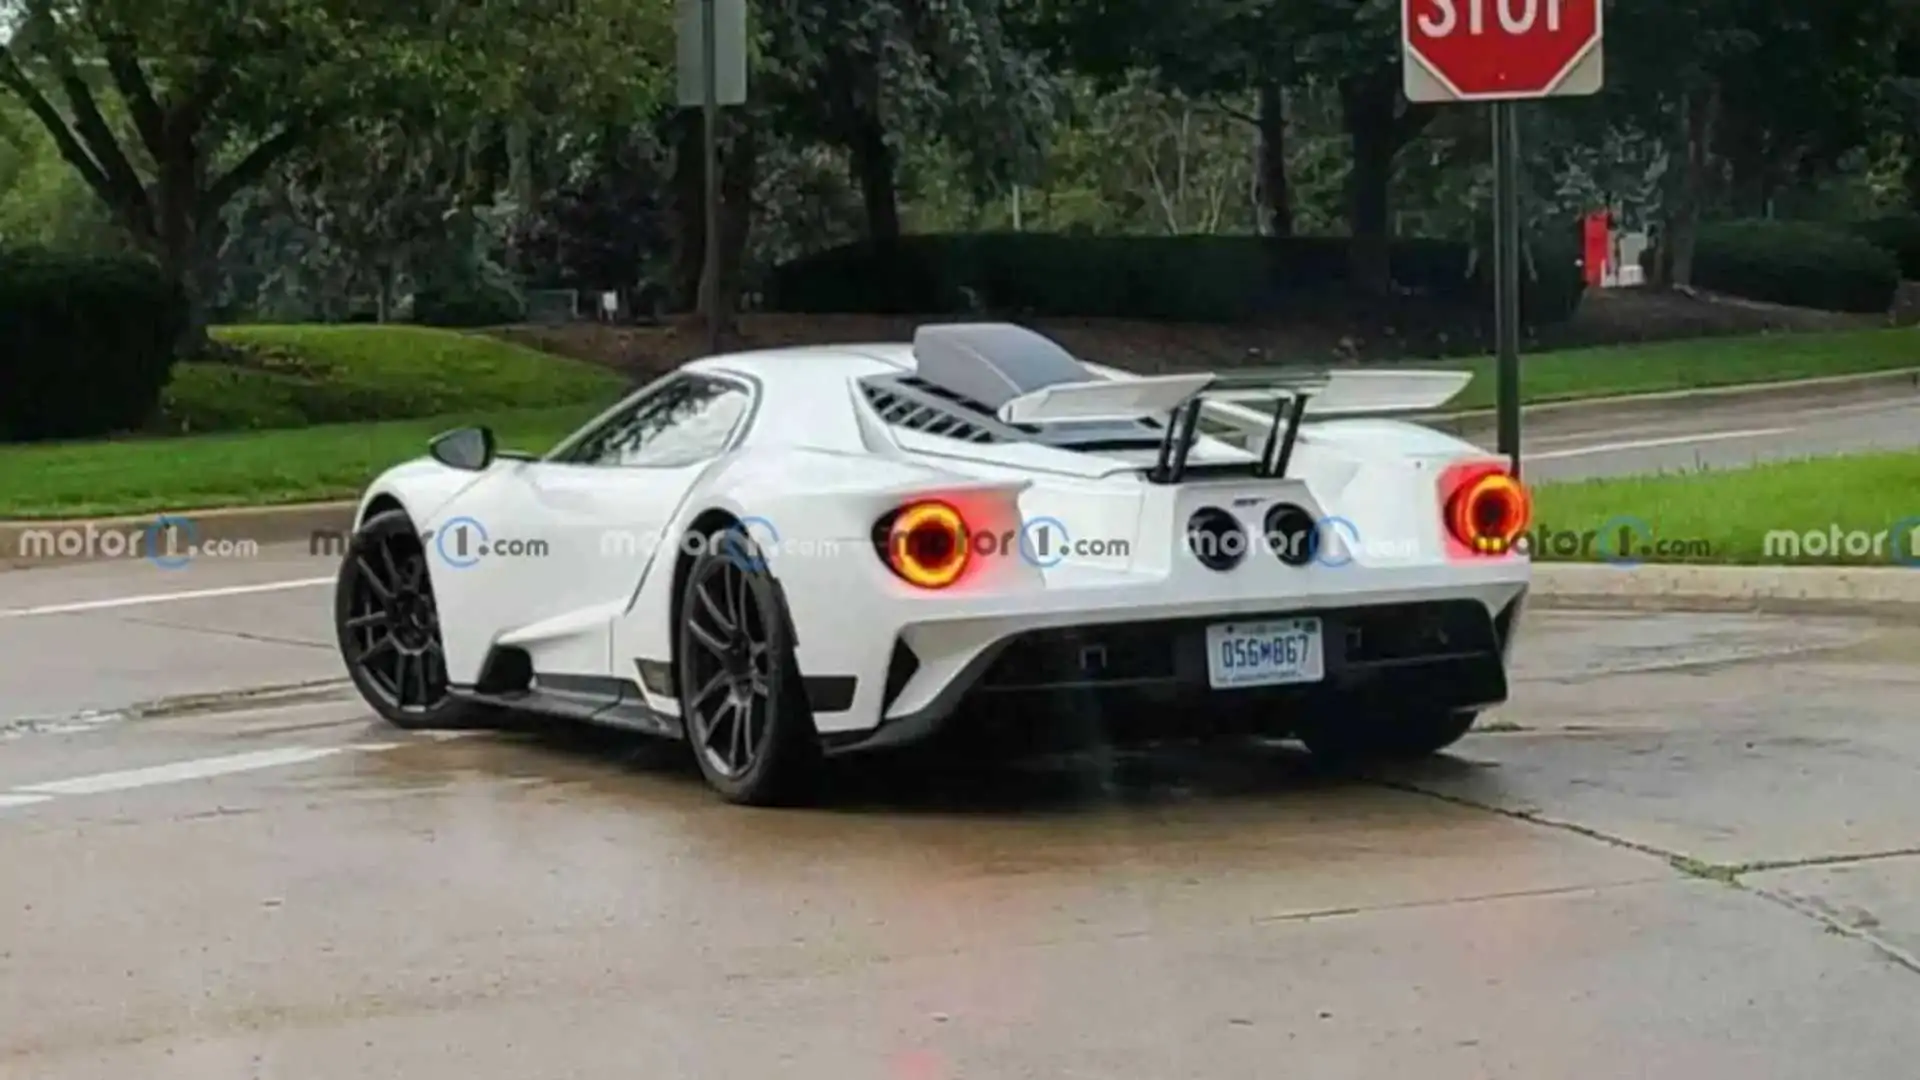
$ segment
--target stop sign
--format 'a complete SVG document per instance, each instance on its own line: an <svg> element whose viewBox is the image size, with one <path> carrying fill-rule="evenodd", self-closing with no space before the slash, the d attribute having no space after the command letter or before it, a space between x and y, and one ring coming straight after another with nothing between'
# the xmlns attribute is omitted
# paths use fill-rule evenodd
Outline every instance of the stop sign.
<svg viewBox="0 0 1920 1080"><path fill-rule="evenodd" d="M1600 86L1601 0L1402 0L1405 81L1408 99L1419 102L1491 100L1589 94Z"/></svg>

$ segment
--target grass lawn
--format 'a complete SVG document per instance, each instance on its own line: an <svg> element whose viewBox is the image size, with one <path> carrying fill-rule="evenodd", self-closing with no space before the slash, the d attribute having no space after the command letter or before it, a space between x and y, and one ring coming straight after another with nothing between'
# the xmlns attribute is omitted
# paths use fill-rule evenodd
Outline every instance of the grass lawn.
<svg viewBox="0 0 1920 1080"><path fill-rule="evenodd" d="M605 407L605 403L532 410L512 410L370 424L330 425L299 429L161 439L0 447L0 519L92 517L232 506L279 504L356 497L369 479L391 464L423 454L431 436L465 422L492 425L504 448L543 452Z"/></svg>
<svg viewBox="0 0 1920 1080"><path fill-rule="evenodd" d="M1520 363L1522 398L1528 404L1609 396L1709 388L1920 367L1920 329L1893 329L1815 334L1784 334L1687 340L1522 355ZM1494 361L1489 356L1466 363L1476 376L1450 409L1492 409L1496 400Z"/></svg>
<svg viewBox="0 0 1920 1080"><path fill-rule="evenodd" d="M1737 470L1544 485L1535 491L1535 558L1552 561L1573 559L1606 560L1620 550L1622 528L1637 561L1704 564L1889 566L1915 557L1920 534L1920 451L1766 464Z"/></svg>
<svg viewBox="0 0 1920 1080"><path fill-rule="evenodd" d="M158 429L168 437L39 446L0 446L0 518L100 516L349 497L383 467L423 452L427 436L448 428L483 420L520 448L543 448L623 393L626 381L600 365L558 357L488 336L414 326L234 326L214 331L217 339L235 349L242 363L183 363L164 397ZM1523 356L1522 387L1526 400L1536 402L1857 373L1920 366L1920 330L1891 330L1690 340ZM1551 519L1563 499L1598 500L1566 504L1584 514L1636 497L1625 490L1597 489L1593 494L1544 493L1542 513ZM1492 360L1469 361L1477 376L1455 406L1480 409L1493 404ZM1632 511L1616 507L1594 519Z"/></svg>
<svg viewBox="0 0 1920 1080"><path fill-rule="evenodd" d="M163 396L159 430L167 434L204 433L305 427L309 425L408 419L465 413L611 402L623 389L626 381L601 366L553 356L483 335L411 326L342 325L338 326L246 326L215 329L215 340L232 348L243 363L182 363Z"/></svg>

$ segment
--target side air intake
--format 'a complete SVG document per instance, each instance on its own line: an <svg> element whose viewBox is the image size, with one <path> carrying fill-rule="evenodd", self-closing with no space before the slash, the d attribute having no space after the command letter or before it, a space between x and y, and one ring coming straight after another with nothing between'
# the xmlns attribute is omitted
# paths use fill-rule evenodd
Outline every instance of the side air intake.
<svg viewBox="0 0 1920 1080"><path fill-rule="evenodd" d="M873 382L863 383L862 389L867 399L883 421L892 426L976 444L987 444L1005 441L983 425L960 415L953 410L914 391L921 389L903 379L891 385Z"/></svg>

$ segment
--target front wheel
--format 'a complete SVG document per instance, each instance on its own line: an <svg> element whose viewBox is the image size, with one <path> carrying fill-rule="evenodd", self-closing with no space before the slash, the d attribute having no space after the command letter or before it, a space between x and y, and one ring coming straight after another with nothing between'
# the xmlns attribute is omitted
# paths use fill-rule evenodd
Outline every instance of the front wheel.
<svg viewBox="0 0 1920 1080"><path fill-rule="evenodd" d="M776 583L737 532L718 534L692 566L681 597L676 679L685 733L706 782L730 802L749 805L778 805L800 800L810 793L818 762L818 740L793 650L791 627Z"/></svg>
<svg viewBox="0 0 1920 1080"><path fill-rule="evenodd" d="M1477 718L1477 710L1449 711L1390 712L1340 716L1315 721L1299 732L1299 738L1315 756L1343 762L1404 761L1429 756L1451 746L1467 734Z"/></svg>
<svg viewBox="0 0 1920 1080"><path fill-rule="evenodd" d="M425 547L407 514L394 509L371 517L355 534L344 556L336 584L335 607L337 642L351 679L368 704L389 723L408 730L471 726L481 710L452 697Z"/></svg>

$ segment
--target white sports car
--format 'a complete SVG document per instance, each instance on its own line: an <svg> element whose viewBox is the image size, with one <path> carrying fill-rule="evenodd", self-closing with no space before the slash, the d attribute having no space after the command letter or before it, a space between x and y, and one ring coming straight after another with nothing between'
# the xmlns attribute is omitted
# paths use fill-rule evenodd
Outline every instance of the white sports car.
<svg viewBox="0 0 1920 1080"><path fill-rule="evenodd" d="M915 743L952 730L1074 728L1112 740L1247 734L1299 737L1316 754L1425 755L1452 743L1507 693L1506 662L1531 574L1523 543L1529 497L1504 464L1471 444L1387 414L1434 409L1459 393L1469 376L1447 371L1134 375L1087 363L1035 332L1003 323L923 326L911 345L807 347L701 358L631 394L540 458L498 451L487 429L453 430L433 440L430 455L386 471L365 492L335 593L339 643L353 680L376 711L402 728L458 726L499 708L590 721L688 741L708 782L729 800L756 804L801 797L822 755Z"/></svg>

